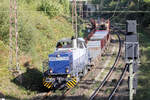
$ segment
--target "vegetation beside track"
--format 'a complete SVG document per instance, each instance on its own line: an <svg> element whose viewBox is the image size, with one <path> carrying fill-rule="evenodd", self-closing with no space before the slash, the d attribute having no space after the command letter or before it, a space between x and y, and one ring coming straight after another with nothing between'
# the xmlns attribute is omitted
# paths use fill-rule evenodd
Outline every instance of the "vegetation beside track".
<svg viewBox="0 0 150 100"><path fill-rule="evenodd" d="M19 40L20 60L23 79L24 79L23 84L19 84L14 81L15 77L8 70L8 61L9 57L8 53L9 47L8 49L9 35L9 0L0 0L0 57L0 96L1 98L1 93L7 98L14 100L21 100L19 99L25 100L38 93L40 88L36 89L40 86L42 72L42 68L41 66L43 59L47 58L48 54L54 51L56 41L63 37L70 37L73 33L71 25L71 20L69 12L69 7L66 1L69 0L18 0L18 20ZM140 35L141 53L141 65L139 69L139 85L135 99L136 100L149 100L150 98L150 69L149 64L150 66L150 36L149 29L145 30L147 31L142 31ZM116 13L112 21L117 22L124 22L130 16L137 19L139 18L143 26L148 26L150 22L149 18L150 13L144 13L138 14L128 13L122 13L120 14ZM132 10L136 10L138 9L136 0L132 0L129 6L126 6L129 0L121 0L122 3L119 3L117 10L119 9L123 11ZM150 0L142 0L145 2L140 2L140 10L150 10ZM117 4L117 0L103 0L111 7L108 9L105 10L112 10ZM123 4L128 9L121 8ZM48 12L54 10L57 12L50 13ZM113 16L110 13L107 17ZM83 36L82 32L80 30L80 35ZM85 26L79 26L83 28ZM92 0L95 1L100 1L98 0ZM46 2L50 1L51 3Z"/></svg>
<svg viewBox="0 0 150 100"><path fill-rule="evenodd" d="M139 66L138 81L138 85L137 94L135 95L135 99L133 100L150 100L150 28L146 28L148 29L143 30L145 29L139 30L141 31L140 34L140 45L141 55L140 53L141 57L140 56L141 65Z"/></svg>
<svg viewBox="0 0 150 100"><path fill-rule="evenodd" d="M55 5L56 4L60 3L59 4L63 10L63 13L61 9L61 14L57 15L53 14L54 15L49 15L44 12L45 11L38 9L40 8L43 0L18 0L18 21L19 41L18 39L19 45L19 57L22 74L19 76L13 76L11 72L10 73L8 69L9 51L9 0L0 0L0 99L1 97L1 93L5 98L13 100L29 100L29 98L35 95L39 92L41 92L42 72L42 61L48 57L48 54L53 52L55 48L56 42L61 38L66 37L70 37L74 34L73 33L71 22L70 23L71 18L68 11L68 13L66 13L68 9L69 10L68 6L65 6L65 0L60 0L60 2L56 2L56 0L53 0ZM20 83L17 81L20 76L23 78L22 83ZM15 66L11 66L14 67L15 69ZM51 6L54 7L54 5ZM50 10L52 9L47 9ZM60 9L55 9L58 10Z"/></svg>

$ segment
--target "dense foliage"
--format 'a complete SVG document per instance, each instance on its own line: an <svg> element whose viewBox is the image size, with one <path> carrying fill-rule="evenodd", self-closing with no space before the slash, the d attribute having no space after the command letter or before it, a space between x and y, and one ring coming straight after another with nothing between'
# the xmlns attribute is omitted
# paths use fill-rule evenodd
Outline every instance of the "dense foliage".
<svg viewBox="0 0 150 100"><path fill-rule="evenodd" d="M71 24L68 20L67 18L69 15L69 5L67 1L68 0L37 0L18 0L18 13L17 18L18 16L18 21L19 43L19 51L32 56L32 59L39 62L38 59L43 60L41 59L47 58L47 56L50 52L54 51L57 40L64 37L71 37L73 33L72 30ZM4 42L7 46L9 42L9 0L0 0L0 40ZM13 29L13 34L15 33ZM40 12L39 10L40 7Z"/></svg>
<svg viewBox="0 0 150 100"><path fill-rule="evenodd" d="M100 10L98 11L120 11L122 12L118 12L102 13L101 12L97 14L99 15L106 18L111 18L111 21L116 22L124 23L126 21L124 20L131 19L135 19L145 27L149 26L150 22L150 12L144 12L146 11L150 11L150 0L92 0L93 3L96 4L100 5ZM113 17L113 18L110 17L114 16ZM141 12L138 12L139 11Z"/></svg>
<svg viewBox="0 0 150 100"><path fill-rule="evenodd" d="M64 9L63 5L60 4L59 1L55 0L45 0L41 1L41 3L39 7L39 10L44 12L52 18L52 17L62 15L63 12L64 14ZM56 7L56 5L57 5L57 6Z"/></svg>
<svg viewBox="0 0 150 100"><path fill-rule="evenodd" d="M8 53L9 47L8 49L9 39L9 0L0 0L0 66L1 70L0 77L0 90L5 96L10 98L13 100L25 100L23 99L29 100L29 95L32 96L36 94L36 92L31 91L30 86L34 82L36 83L32 85L37 85L36 80L40 81L40 77L42 68L41 66L43 59L47 59L49 53L54 51L57 40L63 37L71 37L73 34L72 28L71 21L70 13L68 0L18 0L18 21L19 43L19 53L20 63L24 76L28 81L24 80L24 84L28 83L25 88L22 86L17 85L12 82L14 78L10 72L9 74L8 67L8 61L9 57ZM126 19L137 19L143 26L147 27L150 23L150 13L123 13L126 11L131 11L131 10L135 11L139 10L144 11L150 11L150 0L139 0L139 6L137 0L92 0L94 4L98 4L101 5L100 11L103 10L114 11L117 4L118 4L117 11L123 11L122 13L103 13L97 14L103 17L110 18L114 14L114 17L110 20L114 22L124 23ZM140 34L143 35L141 39L143 43L148 44L144 48L148 54L144 55L149 57L141 58L147 63L150 57L149 52L150 51L148 47L149 45L149 34L144 35L146 32ZM83 25L78 25L79 36L84 36L82 29L86 27L78 17L78 23ZM35 70L30 71L24 67L23 68L23 64L31 60L32 63L30 64ZM138 95L142 97L136 100L142 100L145 96L149 96L150 92L146 92L144 95ZM145 81L143 78L141 86L146 86L142 83L150 79L147 76ZM149 83L145 89L149 91ZM146 64L146 67L149 68L149 64ZM142 94L143 90L141 88L141 92L138 93ZM150 70L145 69L145 72ZM120 4L116 3L119 1ZM146 75L150 73L147 72Z"/></svg>

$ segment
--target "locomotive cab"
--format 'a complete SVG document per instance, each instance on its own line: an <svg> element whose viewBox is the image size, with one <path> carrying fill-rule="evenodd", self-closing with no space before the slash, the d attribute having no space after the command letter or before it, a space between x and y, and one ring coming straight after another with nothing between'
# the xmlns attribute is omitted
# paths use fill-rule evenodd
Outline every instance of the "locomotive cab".
<svg viewBox="0 0 150 100"><path fill-rule="evenodd" d="M69 38L65 38L57 42L56 48L55 52L49 55L48 65L48 69L44 72L43 85L49 88L53 87L62 86L62 87L67 86L69 88L71 88L75 86L78 81L79 74L85 70L88 64L88 53L87 48L85 44L85 40L83 38L73 39ZM49 86L45 85L45 83L51 84Z"/></svg>

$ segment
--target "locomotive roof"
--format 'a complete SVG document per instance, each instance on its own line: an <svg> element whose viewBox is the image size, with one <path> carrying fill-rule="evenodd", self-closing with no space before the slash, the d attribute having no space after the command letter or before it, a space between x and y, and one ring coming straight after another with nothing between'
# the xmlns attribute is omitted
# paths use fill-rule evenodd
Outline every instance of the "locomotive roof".
<svg viewBox="0 0 150 100"><path fill-rule="evenodd" d="M62 39L57 42L71 42L72 41L71 38L62 38ZM84 42L85 40L82 38L78 38L78 41Z"/></svg>
<svg viewBox="0 0 150 100"><path fill-rule="evenodd" d="M104 30L102 31L97 31L93 34L108 34L108 30Z"/></svg>

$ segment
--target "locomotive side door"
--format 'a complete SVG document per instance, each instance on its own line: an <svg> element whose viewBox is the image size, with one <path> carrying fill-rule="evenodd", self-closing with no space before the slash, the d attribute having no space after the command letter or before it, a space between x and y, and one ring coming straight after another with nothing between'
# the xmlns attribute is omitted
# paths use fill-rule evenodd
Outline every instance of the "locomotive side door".
<svg viewBox="0 0 150 100"><path fill-rule="evenodd" d="M88 61L88 54L86 46L84 42L85 41L79 41L78 47L79 49L80 59L79 57L80 62L79 60L80 64L80 70L82 70L86 65Z"/></svg>

